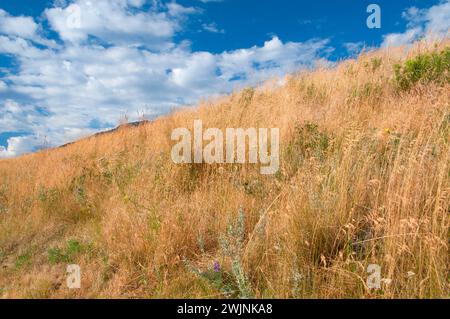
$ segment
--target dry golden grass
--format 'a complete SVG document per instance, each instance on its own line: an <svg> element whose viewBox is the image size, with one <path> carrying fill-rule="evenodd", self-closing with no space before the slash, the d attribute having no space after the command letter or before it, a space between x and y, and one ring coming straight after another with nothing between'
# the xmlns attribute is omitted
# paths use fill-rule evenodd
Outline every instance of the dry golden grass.
<svg viewBox="0 0 450 319"><path fill-rule="evenodd" d="M253 91L249 89L212 101L203 102L198 108L182 110L137 128L124 128L110 134L85 139L67 147L0 161L0 298L129 298L223 298L227 297L290 298L449 298L449 274L450 86L446 84L417 85L408 91L399 91L393 83L393 65L424 52L442 49L449 44L420 42L411 49L395 48L364 54L356 60L345 61L333 68L320 68L287 77L284 86L269 84ZM281 132L281 171L274 176L261 176L258 167L250 165L176 165L170 160L171 132L176 127L191 127L195 119L202 119L205 127L279 127ZM82 271L82 289L68 290L65 279L66 263L80 264ZM380 264L384 279L381 290L367 289L368 264ZM211 271L214 262L220 262L221 274Z"/></svg>

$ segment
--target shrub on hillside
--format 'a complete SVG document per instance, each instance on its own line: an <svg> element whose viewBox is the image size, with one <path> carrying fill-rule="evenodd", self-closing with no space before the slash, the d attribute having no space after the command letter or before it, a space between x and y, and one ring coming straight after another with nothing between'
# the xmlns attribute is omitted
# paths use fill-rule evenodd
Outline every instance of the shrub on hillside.
<svg viewBox="0 0 450 319"><path fill-rule="evenodd" d="M394 65L395 77L395 82L398 88L402 90L408 90L418 83L427 84L433 82L441 84L446 83L450 83L450 46L443 51L423 54L419 55L412 59L406 61L403 66L399 64Z"/></svg>

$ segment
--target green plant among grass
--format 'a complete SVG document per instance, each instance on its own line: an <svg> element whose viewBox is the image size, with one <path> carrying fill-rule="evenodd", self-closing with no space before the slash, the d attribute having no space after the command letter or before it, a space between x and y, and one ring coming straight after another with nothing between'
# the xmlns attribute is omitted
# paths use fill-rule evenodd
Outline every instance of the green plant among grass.
<svg viewBox="0 0 450 319"><path fill-rule="evenodd" d="M87 201L87 196L85 187L86 175L84 174L74 178L71 182L69 189L73 194L77 202L81 205L85 205Z"/></svg>
<svg viewBox="0 0 450 319"><path fill-rule="evenodd" d="M26 253L21 255L18 257L17 258L15 262L15 268L18 269L19 269L25 266L30 264L32 255L30 252L26 252Z"/></svg>
<svg viewBox="0 0 450 319"><path fill-rule="evenodd" d="M216 261L213 267L209 268L205 271L203 271L195 266L187 260L184 260L185 265L187 270L192 273L206 281L212 286L219 290L223 296L229 298L238 296L238 291L239 291L233 276L230 272L226 271L221 267L219 262Z"/></svg>
<svg viewBox="0 0 450 319"><path fill-rule="evenodd" d="M350 96L352 100L359 103L363 101L366 101L371 98L374 101L381 98L383 92L383 88L378 84L374 83L365 83L364 85L356 87L352 91Z"/></svg>
<svg viewBox="0 0 450 319"><path fill-rule="evenodd" d="M441 84L450 83L450 48L448 47L440 52L436 52L419 55L412 59L406 61L404 65L398 64L394 65L395 81L396 86L401 90L408 90L417 84L427 84L433 82Z"/></svg>
<svg viewBox="0 0 450 319"><path fill-rule="evenodd" d="M375 57L371 59L370 62L365 62L364 66L367 70L371 72L375 72L376 70L380 68L383 63L383 59L380 57Z"/></svg>
<svg viewBox="0 0 450 319"><path fill-rule="evenodd" d="M301 89L304 93L304 96L307 101L320 104L324 104L328 98L326 90L324 88L313 83L302 83L301 85Z"/></svg>
<svg viewBox="0 0 450 319"><path fill-rule="evenodd" d="M50 215L52 215L59 209L60 201L62 196L60 190L56 188L51 188L47 189L44 187L40 187L40 188L38 192L37 197L40 203L41 207L43 211Z"/></svg>
<svg viewBox="0 0 450 319"><path fill-rule="evenodd" d="M245 214L242 208L239 211L237 219L234 223L229 224L225 235L220 238L220 243L222 251L224 254L232 259L232 268L231 273L235 284L239 293L238 297L243 299L252 298L253 295L251 285L243 267L241 257L244 246L245 232Z"/></svg>
<svg viewBox="0 0 450 319"><path fill-rule="evenodd" d="M377 69L381 67L383 60L382 62L382 58L372 58L371 61L371 67L372 71L376 71Z"/></svg>
<svg viewBox="0 0 450 319"><path fill-rule="evenodd" d="M48 260L51 264L55 265L61 263L68 263L73 262L76 256L80 253L85 250L85 247L79 242L75 240L69 240L67 243L65 248L61 248L57 247L48 249Z"/></svg>
<svg viewBox="0 0 450 319"><path fill-rule="evenodd" d="M5 185L2 185L0 188L0 214L3 214L7 212L8 210L8 204L7 189Z"/></svg>
<svg viewBox="0 0 450 319"><path fill-rule="evenodd" d="M241 257L243 253L245 236L245 214L243 209L241 208L238 213L237 219L228 225L226 233L219 238L220 247L222 255L231 259L231 269L225 269L217 260L212 267L204 271L198 268L186 259L184 259L185 266L188 271L207 281L211 285L220 291L227 299L231 297L245 299L251 298L254 296L250 282L243 266Z"/></svg>

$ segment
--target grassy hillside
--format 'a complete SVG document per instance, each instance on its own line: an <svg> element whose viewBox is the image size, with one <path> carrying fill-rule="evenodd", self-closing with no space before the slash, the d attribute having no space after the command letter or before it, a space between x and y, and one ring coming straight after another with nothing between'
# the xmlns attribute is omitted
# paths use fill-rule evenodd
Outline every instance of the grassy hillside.
<svg viewBox="0 0 450 319"><path fill-rule="evenodd" d="M247 89L213 101L205 101L197 108L185 109L138 127L124 127L114 132L82 140L62 148L0 161L0 298L111 297L170 298L174 297L221 298L233 297L280 298L352 298L449 297L449 291L450 113L450 49L447 43L417 43L412 49L398 48L369 53L331 68L322 68L289 76L283 85L275 81L257 89ZM172 129L179 127L191 128L195 119L202 119L204 127L279 127L281 136L281 171L273 176L261 176L258 165L175 165L170 158ZM66 264L79 264L82 271L82 289L69 290L66 286ZM366 285L368 264L380 264L383 280L381 290L369 289Z"/></svg>

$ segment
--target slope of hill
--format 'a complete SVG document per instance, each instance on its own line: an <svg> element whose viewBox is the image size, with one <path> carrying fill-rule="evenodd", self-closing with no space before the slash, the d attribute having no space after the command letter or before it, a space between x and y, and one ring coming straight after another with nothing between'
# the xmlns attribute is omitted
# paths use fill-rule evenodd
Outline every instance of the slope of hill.
<svg viewBox="0 0 450 319"><path fill-rule="evenodd" d="M448 265L450 173L450 83L448 43L433 44L421 42L408 50L404 48L387 49L361 55L357 60L345 61L332 68L299 73L288 77L282 86L266 85L257 89L249 89L212 101L203 102L198 108L182 110L144 125L129 127L76 142L65 147L0 161L0 298L111 297L171 298L178 297L334 298L347 297L376 298L449 297ZM192 128L194 119L202 119L204 127L269 127L280 128L281 152L281 170L273 176L262 176L257 165L224 165L174 164L170 157L172 129L180 127ZM67 289L66 268L69 263L81 266L81 289ZM371 288L371 278L369 265L380 266L380 289Z"/></svg>

